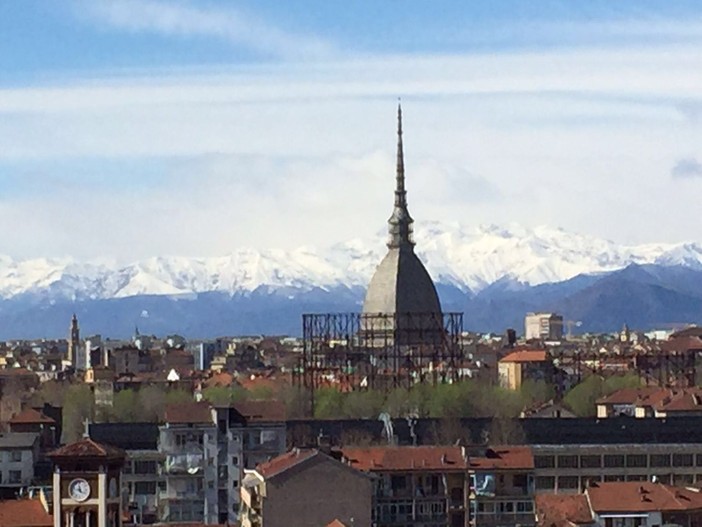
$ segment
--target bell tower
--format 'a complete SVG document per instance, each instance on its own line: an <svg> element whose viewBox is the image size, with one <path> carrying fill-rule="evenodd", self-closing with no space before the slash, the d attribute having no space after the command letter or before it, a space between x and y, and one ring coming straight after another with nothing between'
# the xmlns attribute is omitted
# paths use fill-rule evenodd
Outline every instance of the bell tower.
<svg viewBox="0 0 702 527"><path fill-rule="evenodd" d="M72 317L70 328L70 332L68 344L68 354L67 359L71 364L75 366L76 359L78 346L80 346L80 333L77 318L75 312Z"/></svg>
<svg viewBox="0 0 702 527"><path fill-rule="evenodd" d="M125 458L125 454L122 450L95 442L87 438L54 451L48 455L55 465L53 480L53 527L122 527L121 473Z"/></svg>

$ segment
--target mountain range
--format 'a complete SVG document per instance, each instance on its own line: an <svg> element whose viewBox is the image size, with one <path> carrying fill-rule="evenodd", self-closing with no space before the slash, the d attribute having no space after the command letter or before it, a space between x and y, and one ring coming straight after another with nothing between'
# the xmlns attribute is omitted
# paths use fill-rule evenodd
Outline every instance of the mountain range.
<svg viewBox="0 0 702 527"><path fill-rule="evenodd" d="M191 337L243 334L300 334L300 315L305 312L359 311L366 286L386 250L381 235L369 240L356 239L324 248L302 247L291 251L242 249L226 256L205 258L179 257L155 257L127 264L58 258L18 259L0 255L0 338L65 337L71 314L76 311L84 332L124 338L138 325L142 332L160 334L179 333ZM430 222L416 225L417 251L437 285L444 311L464 311L464 329L479 331L502 331L509 326L521 329L526 311L558 311L568 320L581 322L580 331L613 331L626 324L635 329L702 321L702 243L625 245L549 227L526 228L520 225L467 227L457 224Z"/></svg>

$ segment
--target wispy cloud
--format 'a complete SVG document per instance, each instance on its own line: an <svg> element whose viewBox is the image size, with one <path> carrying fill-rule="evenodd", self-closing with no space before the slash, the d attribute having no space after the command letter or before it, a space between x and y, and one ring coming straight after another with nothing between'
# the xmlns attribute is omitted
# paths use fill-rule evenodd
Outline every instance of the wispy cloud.
<svg viewBox="0 0 702 527"><path fill-rule="evenodd" d="M78 0L77 14L117 30L139 33L152 33L166 36L181 37L207 37L219 39L273 57L301 59L326 57L333 53L334 48L331 43L319 37L290 32L275 26L249 13L230 7L224 8L200 2L167 2L159 0Z"/></svg>
<svg viewBox="0 0 702 527"><path fill-rule="evenodd" d="M697 178L702 177L702 164L696 158L684 158L677 161L671 170L672 177L678 179Z"/></svg>

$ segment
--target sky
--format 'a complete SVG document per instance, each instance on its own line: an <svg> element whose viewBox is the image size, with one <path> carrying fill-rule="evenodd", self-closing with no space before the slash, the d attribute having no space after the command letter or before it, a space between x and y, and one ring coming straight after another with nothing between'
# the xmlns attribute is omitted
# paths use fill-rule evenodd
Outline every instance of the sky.
<svg viewBox="0 0 702 527"><path fill-rule="evenodd" d="M253 2L202 0L0 0L0 231L0 253L17 258L70 256L82 259L112 258L127 261L158 255L221 256L243 247L268 248L323 247L358 237L370 238L383 229L392 207L397 99L402 98L408 199L415 221L457 222L466 225L518 223L528 227L548 225L626 243L702 241L702 223L698 212L702 187L702 5L695 1L453 1L260 0Z"/></svg>

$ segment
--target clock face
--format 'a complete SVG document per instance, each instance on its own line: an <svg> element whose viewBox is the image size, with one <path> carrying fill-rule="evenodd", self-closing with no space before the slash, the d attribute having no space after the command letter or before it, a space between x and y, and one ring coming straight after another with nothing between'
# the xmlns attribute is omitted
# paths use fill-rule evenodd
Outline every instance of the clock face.
<svg viewBox="0 0 702 527"><path fill-rule="evenodd" d="M86 479L78 478L71 481L68 487L69 495L74 501L82 502L88 499L90 495L90 486Z"/></svg>

